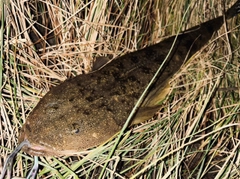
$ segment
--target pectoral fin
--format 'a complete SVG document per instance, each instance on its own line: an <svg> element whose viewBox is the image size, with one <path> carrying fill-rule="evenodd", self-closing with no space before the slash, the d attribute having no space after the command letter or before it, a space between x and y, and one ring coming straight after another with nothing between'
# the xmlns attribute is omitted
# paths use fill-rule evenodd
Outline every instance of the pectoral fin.
<svg viewBox="0 0 240 179"><path fill-rule="evenodd" d="M148 95L140 108L137 112L131 124L132 125L140 123L152 118L157 111L159 110L161 102L165 99L169 92L171 88L169 83L169 79L160 85L158 84Z"/></svg>
<svg viewBox="0 0 240 179"><path fill-rule="evenodd" d="M154 115L159 109L159 105L155 105L157 106L145 107L141 107L137 112L130 126L141 123L152 118Z"/></svg>
<svg viewBox="0 0 240 179"><path fill-rule="evenodd" d="M159 105L161 102L162 101L165 99L169 92L171 88L171 87L169 83L169 79L165 81L165 83L160 84L162 85L157 84L155 88L149 92L149 93L144 101L142 105L143 107L148 106L148 107L153 106Z"/></svg>

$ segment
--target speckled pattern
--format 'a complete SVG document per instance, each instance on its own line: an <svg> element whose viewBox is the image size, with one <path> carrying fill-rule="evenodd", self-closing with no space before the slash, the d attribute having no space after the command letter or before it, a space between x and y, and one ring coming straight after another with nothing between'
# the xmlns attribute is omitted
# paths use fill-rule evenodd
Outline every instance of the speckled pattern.
<svg viewBox="0 0 240 179"><path fill-rule="evenodd" d="M64 82L58 86L51 89L38 104L29 116L22 129L21 135L19 138L19 142L25 139L29 141L31 145L22 149L27 153L35 155L73 155L85 149L96 146L106 141L121 129L136 102L150 81L170 50L176 37L176 41L165 65L156 82L132 123L135 124L151 118L158 107L156 102L162 100L166 95L169 90L163 90L170 79L188 59L208 42L214 32L220 28L223 22L222 16L185 31L177 36L173 36L159 43L141 50L125 55L114 60L101 69L91 73L77 76ZM230 18L236 14L236 8L234 5L227 13L227 18Z"/></svg>

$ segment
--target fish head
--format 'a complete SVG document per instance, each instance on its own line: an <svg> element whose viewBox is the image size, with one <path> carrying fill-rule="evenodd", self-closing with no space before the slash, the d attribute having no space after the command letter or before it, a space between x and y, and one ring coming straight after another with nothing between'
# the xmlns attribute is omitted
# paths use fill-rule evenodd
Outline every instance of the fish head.
<svg viewBox="0 0 240 179"><path fill-rule="evenodd" d="M70 90L75 88L66 82L49 91L40 101L28 117L20 132L19 143L25 140L29 141L29 145L24 146L22 150L31 155L44 156L74 155L82 151L96 146L105 142L120 130L122 126L121 126L115 122L117 117L111 110L106 110L106 106L97 106L105 102L104 98L99 99L89 104L89 102L83 102L86 100L79 95L74 94L74 91ZM62 92L59 96L60 91L67 91L71 91L66 93ZM71 95L75 96L73 101Z"/></svg>

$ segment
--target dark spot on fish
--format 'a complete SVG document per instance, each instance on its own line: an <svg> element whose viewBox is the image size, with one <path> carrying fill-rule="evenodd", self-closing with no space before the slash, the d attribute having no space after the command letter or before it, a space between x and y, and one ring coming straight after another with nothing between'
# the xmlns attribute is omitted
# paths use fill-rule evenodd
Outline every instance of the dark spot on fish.
<svg viewBox="0 0 240 179"><path fill-rule="evenodd" d="M156 52L151 48L148 48L147 52L146 50L146 57L153 58L151 57L156 56Z"/></svg>
<svg viewBox="0 0 240 179"><path fill-rule="evenodd" d="M118 69L123 69L124 67L124 66L122 62L119 62L117 66Z"/></svg>
<svg viewBox="0 0 240 179"><path fill-rule="evenodd" d="M73 102L75 98L76 97L71 97L70 99L69 97L69 102Z"/></svg>
<svg viewBox="0 0 240 179"><path fill-rule="evenodd" d="M58 119L62 119L66 116L62 115L58 117L60 118Z"/></svg>
<svg viewBox="0 0 240 179"><path fill-rule="evenodd" d="M121 103L124 104L126 104L127 103L125 99L121 99Z"/></svg>
<svg viewBox="0 0 240 179"><path fill-rule="evenodd" d="M109 70L104 70L103 73L105 75L110 75L111 73L111 71Z"/></svg>
<svg viewBox="0 0 240 179"><path fill-rule="evenodd" d="M141 69L142 73L149 74L151 73L151 69L147 67L141 66Z"/></svg>
<svg viewBox="0 0 240 179"><path fill-rule="evenodd" d="M133 94L132 92L132 96L136 99L140 98L139 97L139 93L134 92Z"/></svg>
<svg viewBox="0 0 240 179"><path fill-rule="evenodd" d="M109 94L112 96L122 95L121 94L121 92L119 91L114 91Z"/></svg>
<svg viewBox="0 0 240 179"><path fill-rule="evenodd" d="M73 107L71 108L78 110L79 108L79 106L77 105L73 105Z"/></svg>
<svg viewBox="0 0 240 179"><path fill-rule="evenodd" d="M31 132L31 128L30 128L29 124L25 123L27 124L25 126L27 131Z"/></svg>
<svg viewBox="0 0 240 179"><path fill-rule="evenodd" d="M93 100L95 99L91 96L84 98L89 102L95 101Z"/></svg>
<svg viewBox="0 0 240 179"><path fill-rule="evenodd" d="M100 77L97 77L97 83L100 84L102 80L105 80Z"/></svg>
<svg viewBox="0 0 240 179"><path fill-rule="evenodd" d="M102 102L98 104L98 108L100 109L105 107L106 106L105 102Z"/></svg>
<svg viewBox="0 0 240 179"><path fill-rule="evenodd" d="M107 107L106 109L107 111L112 112L113 110L111 108Z"/></svg>
<svg viewBox="0 0 240 179"><path fill-rule="evenodd" d="M76 82L76 85L81 87L82 85L82 83L80 82Z"/></svg>
<svg viewBox="0 0 240 179"><path fill-rule="evenodd" d="M138 82L137 78L135 77L137 76L131 75L133 76L129 76L128 79L129 80L134 82L137 81Z"/></svg>
<svg viewBox="0 0 240 179"><path fill-rule="evenodd" d="M90 110L87 109L83 111L83 114L86 115L90 115Z"/></svg>
<svg viewBox="0 0 240 179"><path fill-rule="evenodd" d="M136 56L132 56L130 57L132 62L136 64L137 63L139 63L139 59L137 58L140 58Z"/></svg>
<svg viewBox="0 0 240 179"><path fill-rule="evenodd" d="M84 93L82 88L79 88L78 91L78 95L79 97L84 96ZM82 86L81 85L81 87L82 87Z"/></svg>

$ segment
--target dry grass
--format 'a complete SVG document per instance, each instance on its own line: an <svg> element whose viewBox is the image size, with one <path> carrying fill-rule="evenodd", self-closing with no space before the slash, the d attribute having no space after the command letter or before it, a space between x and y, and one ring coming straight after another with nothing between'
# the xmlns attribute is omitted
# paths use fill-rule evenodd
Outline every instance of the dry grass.
<svg viewBox="0 0 240 179"><path fill-rule="evenodd" d="M143 1L104 1L100 0L90 1L48 1L28 1L8 0L6 6L8 13L5 20L4 43L1 59L4 67L1 71L1 104L0 147L1 155L0 166L2 166L9 153L16 147L19 131L27 116L43 95L53 86L58 84L66 79L82 73L90 72L95 57L102 56L113 58L158 42L163 38L177 33L183 21L183 30L220 15L224 9L236 2L231 0L219 4L219 1L193 1L175 0L162 2L149 0ZM75 157L40 157L40 169L37 178L97 178L103 169L104 178L182 178L240 178L240 172L240 99L239 68L240 64L239 47L239 17L226 23L212 39L210 43L190 60L172 80L172 90L159 111L159 120L152 120L127 131L114 154L110 159L106 160L114 141L90 151L83 151L82 155ZM21 152L17 157L13 170L15 176L25 177L32 165L32 158ZM107 168L103 167L106 162L110 162ZM186 18L182 19L184 13L186 13Z"/></svg>

